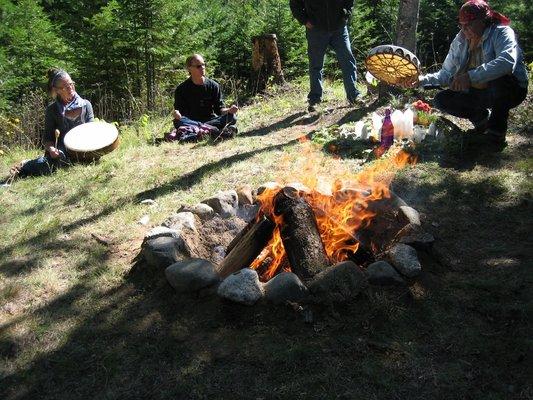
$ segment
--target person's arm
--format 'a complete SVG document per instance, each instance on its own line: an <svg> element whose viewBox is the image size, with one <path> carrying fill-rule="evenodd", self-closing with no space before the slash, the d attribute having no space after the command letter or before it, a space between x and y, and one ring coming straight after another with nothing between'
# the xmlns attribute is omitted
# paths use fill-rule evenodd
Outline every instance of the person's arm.
<svg viewBox="0 0 533 400"><path fill-rule="evenodd" d="M55 133L58 128L56 117L54 111L56 105L55 103L51 106L47 107L45 114L45 127L43 133L42 141L46 152L54 159L60 157L59 151L56 147L56 142Z"/></svg>
<svg viewBox="0 0 533 400"><path fill-rule="evenodd" d="M95 121L94 120L94 114L93 110L92 105L88 100L85 100L86 104L86 108L85 119L84 123L91 122Z"/></svg>
<svg viewBox="0 0 533 400"><path fill-rule="evenodd" d="M462 44L459 33L452 42L448 53L440 70L436 72L420 76L419 81L419 86L448 86L453 79L453 78L460 68L461 58L461 46Z"/></svg>
<svg viewBox="0 0 533 400"><path fill-rule="evenodd" d="M303 0L290 0L290 3L289 3L291 11L293 16L300 24L305 25L309 22L309 18L306 11L305 6L305 4Z"/></svg>
<svg viewBox="0 0 533 400"><path fill-rule="evenodd" d="M228 110L229 109L224 107L224 102L222 92L219 84L217 83L213 83L213 94L212 92L213 100L213 106L215 114L220 115L221 115L227 112Z"/></svg>
<svg viewBox="0 0 533 400"><path fill-rule="evenodd" d="M54 114L53 109L56 106L55 103L53 105L46 108L45 115L45 124L43 133L42 138L42 143L46 151L48 151L49 147L54 146L55 142L55 130L57 127L56 119Z"/></svg>
<svg viewBox="0 0 533 400"><path fill-rule="evenodd" d="M498 31L493 41L496 58L468 72L471 83L476 84L485 83L496 79L502 76L512 73L519 56L519 48L514 31L509 27L508 26L501 28L496 28Z"/></svg>
<svg viewBox="0 0 533 400"><path fill-rule="evenodd" d="M177 110L180 118L184 115L186 116L188 114L187 111L187 107L185 99L185 96L183 92L183 88L181 85L176 88L174 98L174 110ZM175 119L177 118L175 113Z"/></svg>

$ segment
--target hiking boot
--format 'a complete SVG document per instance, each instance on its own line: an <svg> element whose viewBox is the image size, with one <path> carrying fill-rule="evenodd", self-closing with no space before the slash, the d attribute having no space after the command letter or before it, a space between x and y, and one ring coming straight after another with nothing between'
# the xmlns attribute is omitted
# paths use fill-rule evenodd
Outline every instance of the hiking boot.
<svg viewBox="0 0 533 400"><path fill-rule="evenodd" d="M363 101L362 96L358 95L354 100L349 100L348 102L350 107L358 108L362 108L366 106L365 102Z"/></svg>
<svg viewBox="0 0 533 400"><path fill-rule="evenodd" d="M486 117L481 120L477 121L471 121L471 122L474 126L475 127L466 131L467 134L480 134L485 133L488 127L488 124L490 116L490 110L487 110L487 114Z"/></svg>
<svg viewBox="0 0 533 400"><path fill-rule="evenodd" d="M309 103L307 110L310 113L316 112L318 109L318 102L314 102L316 103Z"/></svg>

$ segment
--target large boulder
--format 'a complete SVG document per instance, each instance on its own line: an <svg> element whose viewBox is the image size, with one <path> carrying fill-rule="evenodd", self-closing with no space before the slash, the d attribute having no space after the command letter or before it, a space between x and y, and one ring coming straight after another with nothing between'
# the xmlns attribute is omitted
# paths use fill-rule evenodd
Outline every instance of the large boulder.
<svg viewBox="0 0 533 400"><path fill-rule="evenodd" d="M275 304L282 304L288 301L296 302L305 298L308 294L308 289L294 273L290 272L282 272L267 282L264 286L266 300Z"/></svg>
<svg viewBox="0 0 533 400"><path fill-rule="evenodd" d="M179 292L195 292L206 287L211 286L219 282L220 278L214 265L210 262L206 260L197 258L192 258L174 263L165 269L165 274L168 281L173 288Z"/></svg>
<svg viewBox="0 0 533 400"><path fill-rule="evenodd" d="M388 263L384 261L379 261L371 264L366 268L366 272L370 283L376 285L381 285L400 284L404 282L403 280L396 270Z"/></svg>
<svg viewBox="0 0 533 400"><path fill-rule="evenodd" d="M392 265L403 275L407 277L412 278L418 276L421 272L421 266L415 249L409 245L398 243L391 248L387 253L389 259Z"/></svg>
<svg viewBox="0 0 533 400"><path fill-rule="evenodd" d="M213 210L224 218L228 218L236 215L238 206L238 196L236 190L230 190L217 193L214 197L207 199L201 202L210 206Z"/></svg>
<svg viewBox="0 0 533 400"><path fill-rule="evenodd" d="M264 294L263 288L256 271L248 268L244 268L230 275L222 281L217 291L218 295L223 298L242 304L248 305L252 305L262 298Z"/></svg>
<svg viewBox="0 0 533 400"><path fill-rule="evenodd" d="M157 268L165 268L184 258L188 254L184 254L186 250L181 240L173 237L165 236L161 236L144 241L142 248L142 253L147 263L151 266Z"/></svg>
<svg viewBox="0 0 533 400"><path fill-rule="evenodd" d="M365 274L356 264L351 261L345 261L329 267L315 276L309 285L309 289L315 299L320 302L345 302L354 299L363 290L369 285Z"/></svg>

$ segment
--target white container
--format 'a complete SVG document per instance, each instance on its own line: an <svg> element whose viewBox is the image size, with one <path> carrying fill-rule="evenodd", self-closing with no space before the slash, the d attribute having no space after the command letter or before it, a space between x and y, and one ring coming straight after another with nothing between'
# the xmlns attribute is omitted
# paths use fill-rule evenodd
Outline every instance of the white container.
<svg viewBox="0 0 533 400"><path fill-rule="evenodd" d="M383 122L383 118L376 113L374 111L371 118L372 120L372 129L370 134L370 138L374 138L376 141L380 141L381 137L380 133Z"/></svg>
<svg viewBox="0 0 533 400"><path fill-rule="evenodd" d="M364 123L362 120L356 122L354 130L355 132L355 138L357 139L361 139L363 135Z"/></svg>
<svg viewBox="0 0 533 400"><path fill-rule="evenodd" d="M413 140L416 143L420 143L425 139L427 131L426 128L416 125L415 127L414 125Z"/></svg>
<svg viewBox="0 0 533 400"><path fill-rule="evenodd" d="M414 134L413 127L414 129L414 122L413 124L414 115L413 111L409 108L403 113L404 131L404 136L408 139L412 139Z"/></svg>
<svg viewBox="0 0 533 400"><path fill-rule="evenodd" d="M394 139L397 140L401 140L403 137L403 130L404 132L403 125L403 115L402 111L398 110L395 110L391 115L391 121L394 128Z"/></svg>

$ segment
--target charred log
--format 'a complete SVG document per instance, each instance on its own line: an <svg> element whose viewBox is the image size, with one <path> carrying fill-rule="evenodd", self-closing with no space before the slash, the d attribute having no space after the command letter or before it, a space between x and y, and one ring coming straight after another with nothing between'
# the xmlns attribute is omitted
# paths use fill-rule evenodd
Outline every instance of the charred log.
<svg viewBox="0 0 533 400"><path fill-rule="evenodd" d="M303 280L308 280L321 271L330 264L322 241L319 233L317 223L311 206L302 198L298 196L298 192L294 188L286 187L279 191L274 200L275 209L274 211L276 215L282 215L283 219L280 230L282 240L292 271Z"/></svg>
<svg viewBox="0 0 533 400"><path fill-rule="evenodd" d="M269 219L263 216L258 221L254 220L243 229L244 233L236 242L232 241L228 247L229 251L224 259L217 269L219 275L223 278L241 269L249 267L250 265L261 252L271 239L275 228L275 223Z"/></svg>

